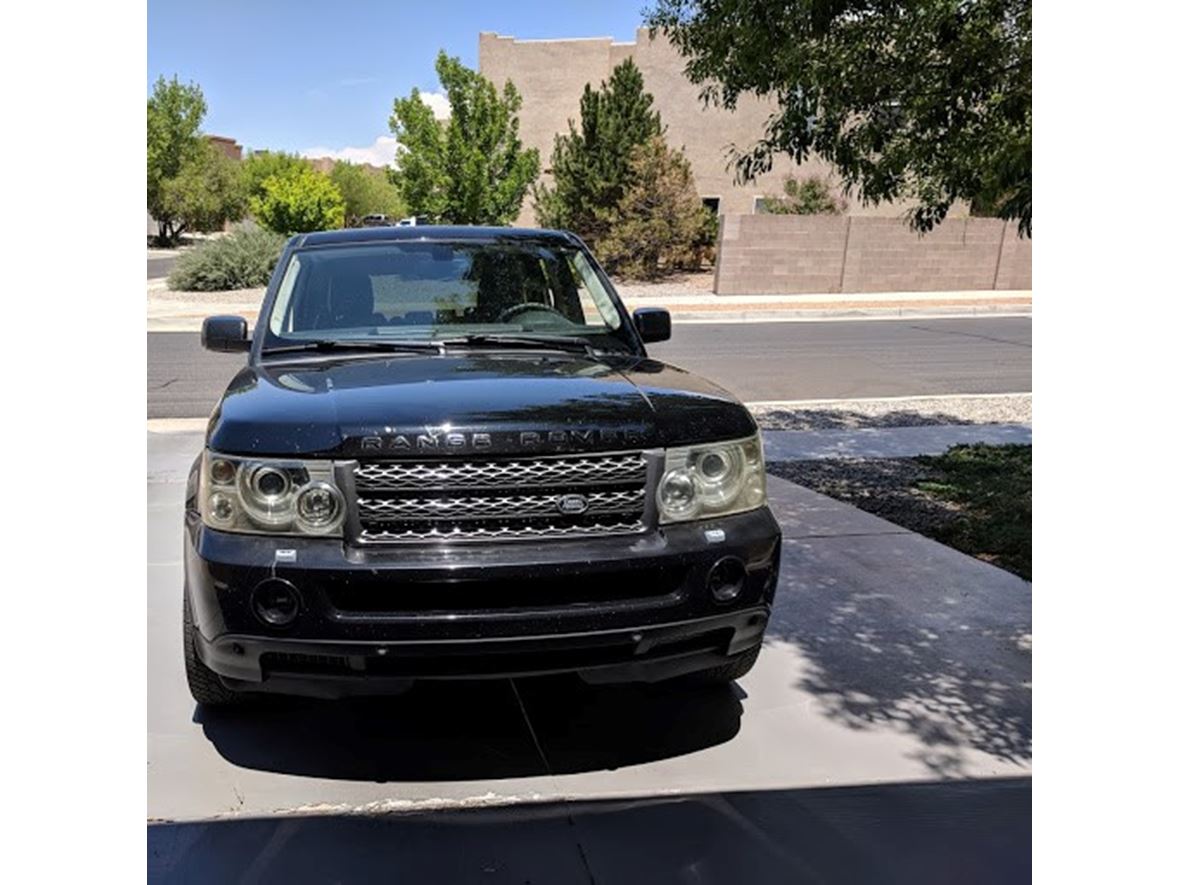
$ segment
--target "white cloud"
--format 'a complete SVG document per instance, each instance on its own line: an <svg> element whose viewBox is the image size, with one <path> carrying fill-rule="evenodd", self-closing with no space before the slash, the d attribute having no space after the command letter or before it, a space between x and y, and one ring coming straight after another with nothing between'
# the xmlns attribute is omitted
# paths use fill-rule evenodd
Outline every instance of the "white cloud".
<svg viewBox="0 0 1180 885"><path fill-rule="evenodd" d="M303 156L310 158L327 157L357 163L367 163L378 166L396 165L397 139L391 135L379 135L371 145L360 147L347 146L339 149L324 147L314 147L302 151Z"/></svg>
<svg viewBox="0 0 1180 885"><path fill-rule="evenodd" d="M420 91L419 94L421 99L432 111L437 119L442 120L450 119L451 111L449 101L445 93L441 92Z"/></svg>
<svg viewBox="0 0 1180 885"><path fill-rule="evenodd" d="M367 163L378 166L396 166L397 139L391 135L379 135L371 145L360 147L348 146L338 149L320 146L302 150L302 155L309 158L325 157L359 163ZM438 120L447 120L450 116L450 104L444 92L419 91L419 94L424 103L429 107Z"/></svg>

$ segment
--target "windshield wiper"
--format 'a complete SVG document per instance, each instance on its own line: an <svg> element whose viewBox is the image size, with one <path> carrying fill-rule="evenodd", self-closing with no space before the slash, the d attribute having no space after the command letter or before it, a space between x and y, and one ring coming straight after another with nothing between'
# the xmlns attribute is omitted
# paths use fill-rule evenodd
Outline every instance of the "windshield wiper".
<svg viewBox="0 0 1180 885"><path fill-rule="evenodd" d="M264 348L260 353L265 356L273 354L311 351L322 352L360 350L443 353L443 342L429 341L361 340L343 340L321 339L286 345Z"/></svg>
<svg viewBox="0 0 1180 885"><path fill-rule="evenodd" d="M595 348L590 340L583 337L556 335L548 335L479 333L455 337L438 339L438 343L450 346L454 345L473 346L506 346L515 347L519 346L548 349L557 349L575 352L584 352L595 356Z"/></svg>

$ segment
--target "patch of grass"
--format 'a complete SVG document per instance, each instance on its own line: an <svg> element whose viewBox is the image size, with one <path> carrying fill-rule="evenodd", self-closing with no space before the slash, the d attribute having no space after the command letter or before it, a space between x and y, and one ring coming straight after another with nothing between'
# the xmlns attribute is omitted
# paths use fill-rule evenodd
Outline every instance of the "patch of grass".
<svg viewBox="0 0 1180 885"><path fill-rule="evenodd" d="M259 287L267 284L285 242L282 236L263 229L241 229L222 237L211 240L180 256L168 280L169 289L179 291L224 291Z"/></svg>
<svg viewBox="0 0 1180 885"><path fill-rule="evenodd" d="M1019 445L960 445L940 456L915 459L929 470L927 477L916 482L916 489L955 507L956 516L934 529L932 537L955 548L1014 572L1031 581L1032 523L1032 447Z"/></svg>

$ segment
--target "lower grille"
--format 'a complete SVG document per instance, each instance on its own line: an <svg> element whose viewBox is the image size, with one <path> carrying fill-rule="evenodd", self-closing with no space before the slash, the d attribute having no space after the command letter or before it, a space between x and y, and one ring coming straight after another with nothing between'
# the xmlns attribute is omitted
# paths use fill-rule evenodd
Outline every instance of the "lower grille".
<svg viewBox="0 0 1180 885"><path fill-rule="evenodd" d="M642 601L658 604L662 601L675 601L686 580L687 571L683 568L651 567L631 571L596 574L572 574L549 579L526 578L445 582L392 582L380 585L350 582L327 587L325 593L332 608L344 614L391 614L445 612L504 611L519 609L559 608L568 611L570 607L616 602Z"/></svg>
<svg viewBox="0 0 1180 885"><path fill-rule="evenodd" d="M641 533L645 530L647 461L642 452L604 455L565 456L453 462L371 462L358 464L354 475L361 542L372 543L529 540Z"/></svg>

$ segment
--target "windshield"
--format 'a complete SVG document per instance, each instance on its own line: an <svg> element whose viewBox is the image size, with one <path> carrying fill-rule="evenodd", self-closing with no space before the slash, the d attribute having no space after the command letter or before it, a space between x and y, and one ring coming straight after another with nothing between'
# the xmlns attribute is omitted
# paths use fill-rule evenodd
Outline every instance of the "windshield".
<svg viewBox="0 0 1180 885"><path fill-rule="evenodd" d="M556 242L520 239L507 242L395 242L303 250L291 256L266 325L266 347L310 341L377 341L461 339L467 336L499 336L584 339L598 349L632 349L619 312L583 250Z"/></svg>

